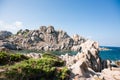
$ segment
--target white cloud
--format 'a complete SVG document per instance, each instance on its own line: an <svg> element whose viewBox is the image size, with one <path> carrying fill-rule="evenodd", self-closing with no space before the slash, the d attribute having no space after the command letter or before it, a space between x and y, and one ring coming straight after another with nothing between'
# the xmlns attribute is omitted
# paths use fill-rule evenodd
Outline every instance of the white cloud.
<svg viewBox="0 0 120 80"><path fill-rule="evenodd" d="M19 21L16 21L10 24L7 23L1 20L0 21L0 30L5 30L10 31L14 33L15 33L20 29L22 29L23 25L23 23Z"/></svg>
<svg viewBox="0 0 120 80"><path fill-rule="evenodd" d="M17 27L20 27L24 24L22 22L18 21L17 21L13 24Z"/></svg>

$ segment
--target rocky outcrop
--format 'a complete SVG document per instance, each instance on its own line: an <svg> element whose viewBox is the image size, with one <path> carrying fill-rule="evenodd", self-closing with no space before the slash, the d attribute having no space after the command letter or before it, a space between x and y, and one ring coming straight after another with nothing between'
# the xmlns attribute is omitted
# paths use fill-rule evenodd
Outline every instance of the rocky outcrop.
<svg viewBox="0 0 120 80"><path fill-rule="evenodd" d="M41 54L39 53L30 53L28 54L23 54L26 56L30 58L32 58L36 59L41 58Z"/></svg>
<svg viewBox="0 0 120 80"><path fill-rule="evenodd" d="M70 65L75 64L75 62L79 61L80 59L80 61L85 60L84 62L86 63L88 67L89 67L95 71L97 71L95 72L101 71L102 67L101 64L101 60L99 56L99 50L98 49L99 47L97 42L91 40L87 40L87 41L83 43L80 45L79 44L80 50L77 55L73 56L70 56L66 54L64 57L62 54L62 59L66 61L66 63L70 63L66 65L68 66L72 66Z"/></svg>
<svg viewBox="0 0 120 80"><path fill-rule="evenodd" d="M111 66L111 61L109 60L101 60L100 56L99 55L99 47L98 43L92 40L87 40L87 41L79 45L80 49L78 53L77 54L72 56L67 54L63 55L60 56L60 58L64 60L66 63L66 65L70 70L71 71L70 80L118 80L120 79L119 75L120 77L120 69L119 67L117 68ZM119 61L117 64L119 65Z"/></svg>
<svg viewBox="0 0 120 80"><path fill-rule="evenodd" d="M68 55L69 54L61 55L60 58L62 58L65 62L66 60L66 65L71 71L71 80L76 80L74 79L79 80L80 78L80 80L82 79L85 80L83 79L87 80L85 79L95 80L94 78L96 75L98 79L99 78L103 79L104 78L98 75L101 75L97 73L101 72L104 68L111 68L110 65L110 61L108 60L102 61L99 55L99 47L98 43L92 40L87 40L86 42L82 43L79 45L80 49L78 53L76 55L72 56Z"/></svg>
<svg viewBox="0 0 120 80"><path fill-rule="evenodd" d="M75 55L70 56L72 55L67 54L59 56L60 58L66 62L66 66L68 67L71 72L70 76L70 80L108 80L115 80L120 79L120 70L113 68L111 68L111 61L107 60L104 60L102 61L99 55L99 51L100 49L98 43L92 40L86 39L81 36L77 35L77 34L72 36L74 37L71 37L65 32L61 30L57 31L55 30L53 26L47 26L49 27L43 26L42 26L37 30L29 30L27 29L23 30L19 30L16 35L11 36L12 34L11 32L3 31L0 32L0 50L7 50L5 49L16 50L20 49L35 50L51 51L62 50L68 50L77 51L79 52ZM31 54L24 54L28 57L38 59L36 58L41 58L41 54L33 53L29 53ZM116 62L116 63L118 67L120 66L120 62ZM109 74L109 75L107 74L108 72Z"/></svg>
<svg viewBox="0 0 120 80"><path fill-rule="evenodd" d="M4 36L4 38L4 39L9 41L9 43L8 43L6 48L9 48L10 50L10 45L13 50L13 48L16 49L14 48L18 49L18 48L22 49L37 50L51 51L60 50L69 50L80 51L80 47L79 45L87 41L86 40L85 38L78 36L80 35L75 35L71 38L67 33L61 30L57 31L55 30L53 26L47 26L49 27L43 26L42 26L37 30L27 30L29 29L22 30L22 29L18 31L16 35L14 35L8 38L8 36L10 36L10 34L6 36ZM8 32L4 32L4 35L5 35L9 33ZM10 44L14 44L14 46L12 45ZM1 39L3 39L3 36L2 37ZM15 47L16 46L18 47Z"/></svg>
<svg viewBox="0 0 120 80"><path fill-rule="evenodd" d="M11 36L13 34L11 32L7 31L0 31L0 40L2 40Z"/></svg>

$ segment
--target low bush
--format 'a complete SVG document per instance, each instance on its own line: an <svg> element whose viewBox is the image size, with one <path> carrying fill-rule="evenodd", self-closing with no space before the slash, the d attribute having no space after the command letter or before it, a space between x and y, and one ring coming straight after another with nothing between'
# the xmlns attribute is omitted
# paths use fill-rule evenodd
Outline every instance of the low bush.
<svg viewBox="0 0 120 80"><path fill-rule="evenodd" d="M51 53L43 53L42 57L43 56L45 58L53 59L51 60L54 62L54 66L59 66L57 67L62 66L64 66L64 61L62 60L57 56ZM50 64L52 63L51 61Z"/></svg>
<svg viewBox="0 0 120 80"><path fill-rule="evenodd" d="M1 51L0 54L0 64L4 64L8 63L9 59L8 61L9 57L8 54L4 52Z"/></svg>
<svg viewBox="0 0 120 80"><path fill-rule="evenodd" d="M15 54L3 52L1 50L0 55L0 63L1 65L10 64L16 62L22 61L23 60L27 60L29 58L21 54L16 54L18 53Z"/></svg>
<svg viewBox="0 0 120 80"><path fill-rule="evenodd" d="M19 80L17 79L22 80L66 80L67 76L68 78L69 70L66 68L62 66L64 65L59 66L61 65L58 65L60 63L61 64L61 61L63 65L63 61L61 60L56 56L49 54L44 54L42 58L38 59L31 59L22 61L19 63L13 65L9 67L9 69L5 72L4 73L4 74L6 78L6 79L13 80ZM60 71L59 69L60 67Z"/></svg>

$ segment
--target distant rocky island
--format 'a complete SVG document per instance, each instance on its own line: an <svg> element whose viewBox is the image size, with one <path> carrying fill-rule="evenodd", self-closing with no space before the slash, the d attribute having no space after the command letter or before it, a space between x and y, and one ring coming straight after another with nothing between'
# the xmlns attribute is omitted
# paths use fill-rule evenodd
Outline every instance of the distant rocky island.
<svg viewBox="0 0 120 80"><path fill-rule="evenodd" d="M104 47L100 47L99 50L102 51L107 51L111 50L111 49Z"/></svg>
<svg viewBox="0 0 120 80"><path fill-rule="evenodd" d="M7 56L8 55L10 59L7 63L11 62L11 55L12 57L13 58L12 60L13 64L11 65L12 67L7 66L9 67L7 69L2 67L2 69L0 66L0 74L2 77L0 76L0 78L9 78L10 79L13 73L17 73L16 77L17 76L18 77L21 75L24 77L19 79L34 80L38 80L39 77L40 79L41 80L88 80L120 80L120 68L116 66L117 67L113 67L110 60L101 60L100 56L99 55L99 50L107 50L106 48L102 49L99 48L99 46L98 42L88 39L85 38L76 34L71 37L65 32L62 30L55 30L53 26L47 26L49 27L43 26L42 26L37 30L27 30L29 29L24 30L20 30L15 34L10 33L12 32L6 31L1 31L0 34L0 51L19 50L28 50L49 51L59 51L66 50L75 51L79 52L75 55L71 55L67 54L58 56L52 54L36 53L25 54L21 55L25 58L20 57L19 58L12 54L12 55L7 54L2 52L0 54ZM26 71L26 70L30 70L35 74L32 74ZM18 80L17 79L14 75L14 80ZM4 56L1 60L2 61L3 58L4 61ZM21 64L25 63L24 64L24 65ZM17 62L20 61L22 62ZM2 65L2 62L0 62L1 63ZM41 77L42 75L42 79Z"/></svg>

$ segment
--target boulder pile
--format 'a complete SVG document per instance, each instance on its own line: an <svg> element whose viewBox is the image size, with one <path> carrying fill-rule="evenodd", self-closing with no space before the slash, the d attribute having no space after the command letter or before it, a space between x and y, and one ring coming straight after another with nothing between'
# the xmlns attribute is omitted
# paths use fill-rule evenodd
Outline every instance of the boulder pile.
<svg viewBox="0 0 120 80"><path fill-rule="evenodd" d="M72 37L72 38L65 32L61 30L56 31L53 26L47 26L49 27L43 26L42 25L39 29L35 30L29 30L27 29L23 30L19 30L16 35L11 36L10 33L8 34L9 33L5 33L1 35L0 34L0 38L3 42L3 40L7 40L7 44L4 44L7 46L1 45L2 46L9 49L9 45L10 47L11 45L12 49L20 49L35 50L53 51L60 50L70 50L79 51L80 49L79 45L85 42L86 42L87 39L84 38L79 36L78 34L77 36L77 34ZM10 36L12 37L7 37Z"/></svg>

